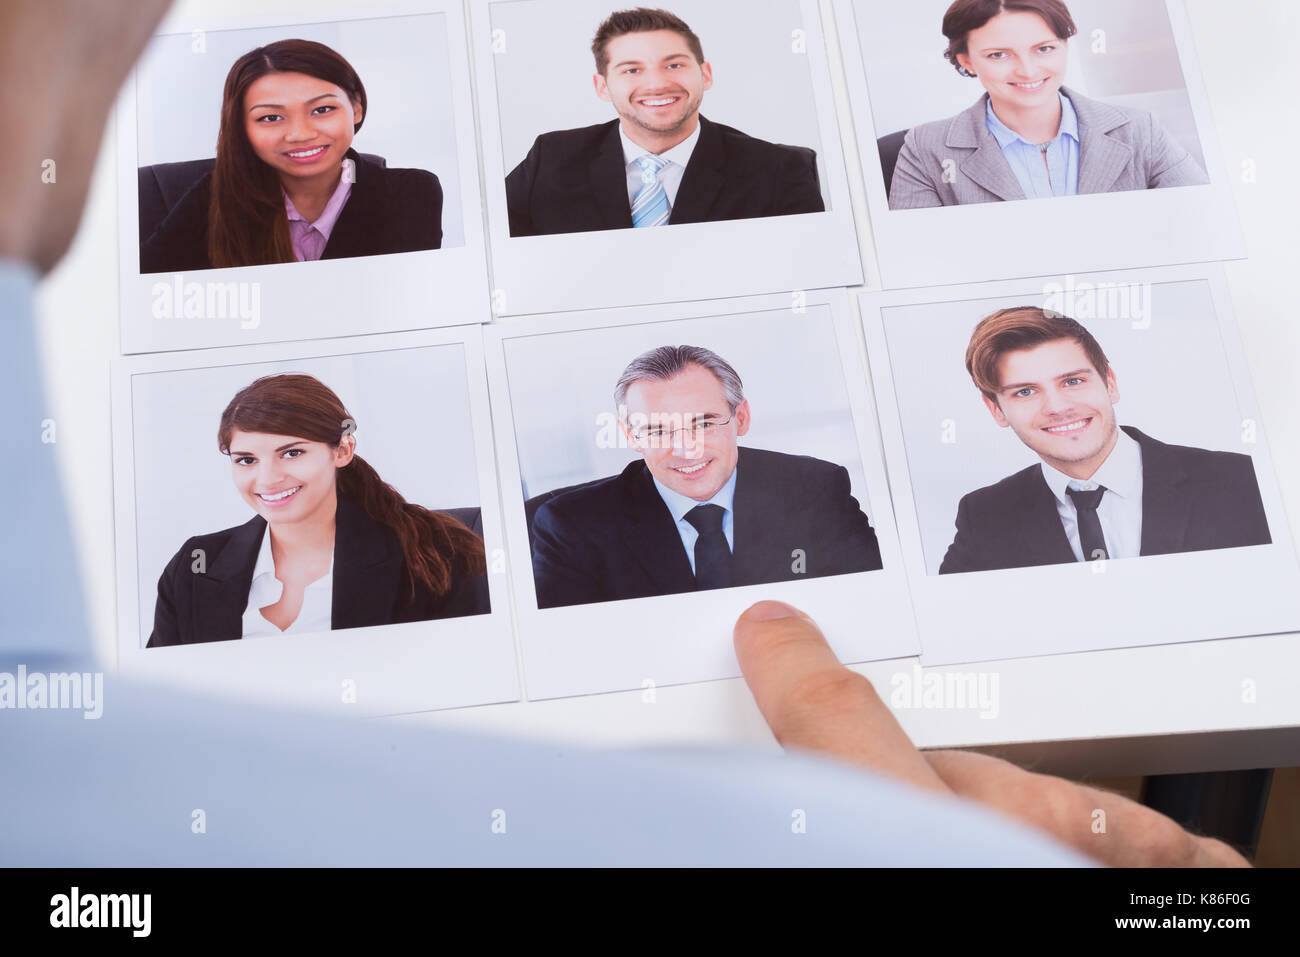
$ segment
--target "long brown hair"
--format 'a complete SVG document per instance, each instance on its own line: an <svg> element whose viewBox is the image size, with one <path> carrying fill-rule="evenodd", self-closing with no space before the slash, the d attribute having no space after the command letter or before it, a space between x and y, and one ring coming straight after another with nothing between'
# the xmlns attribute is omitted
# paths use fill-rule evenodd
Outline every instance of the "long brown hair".
<svg viewBox="0 0 1300 957"><path fill-rule="evenodd" d="M359 130L367 113L366 93L359 77L347 60L325 44L299 39L284 39L247 52L232 65L225 82L216 155L209 206L207 245L213 267L230 267L295 261L278 173L255 155L245 130L244 99L250 85L268 73L301 73L338 86L362 109L362 122L354 123L354 132Z"/></svg>
<svg viewBox="0 0 1300 957"><path fill-rule="evenodd" d="M481 575L486 569L483 541L463 524L448 515L409 503L356 453L346 467L336 470L337 494L354 504L373 520L394 530L404 554L408 594L413 596L417 580L436 595L444 595L450 588L456 571ZM314 377L303 374L280 374L261 377L235 394L221 416L218 434L219 450L228 455L234 430L292 436L337 447L344 436L355 430L357 425L335 393Z"/></svg>

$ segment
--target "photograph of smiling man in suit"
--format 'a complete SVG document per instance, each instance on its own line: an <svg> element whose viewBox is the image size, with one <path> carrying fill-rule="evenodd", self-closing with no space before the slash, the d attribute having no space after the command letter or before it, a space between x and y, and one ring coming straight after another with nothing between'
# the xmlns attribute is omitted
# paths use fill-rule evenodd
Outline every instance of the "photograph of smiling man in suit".
<svg viewBox="0 0 1300 957"><path fill-rule="evenodd" d="M525 508L531 519L533 566L539 609L876 570L883 567L876 533L851 492L850 473L842 466L813 457L740 446L737 441L749 431L753 415L739 375L725 359L704 347L684 345L653 348L630 361L616 383L614 396L624 437L640 455L619 474L536 496Z"/></svg>
<svg viewBox="0 0 1300 957"><path fill-rule="evenodd" d="M1042 308L1021 306L994 311L975 326L966 353L966 368L997 425L1010 429L1041 462L960 498L955 534L939 569L940 574L1144 556L1269 544L1272 540L1250 455L1166 444L1129 425L1118 425L1114 406L1120 401L1118 378L1096 338L1076 320Z"/></svg>
<svg viewBox="0 0 1300 957"><path fill-rule="evenodd" d="M667 10L640 8L612 13L597 29L591 48L597 70L592 79L596 96L611 104L618 118L592 126L543 133L506 179L510 234L514 237L743 219L825 211L814 149L771 143L704 117L700 112L705 92L714 86L713 66L704 57L701 40L682 19Z"/></svg>

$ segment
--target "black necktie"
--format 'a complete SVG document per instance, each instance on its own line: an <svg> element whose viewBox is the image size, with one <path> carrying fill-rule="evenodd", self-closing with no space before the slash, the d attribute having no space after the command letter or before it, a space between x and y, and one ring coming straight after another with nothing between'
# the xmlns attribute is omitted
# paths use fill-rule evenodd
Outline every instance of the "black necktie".
<svg viewBox="0 0 1300 957"><path fill-rule="evenodd" d="M1088 491L1071 488L1066 489L1067 495L1073 500L1076 510L1080 542L1085 561L1104 560L1109 558L1097 510L1102 497L1106 490L1103 485L1094 490Z"/></svg>
<svg viewBox="0 0 1300 957"><path fill-rule="evenodd" d="M696 584L698 589L707 589L729 587L732 582L731 566L732 556L723 529L723 518L726 510L719 505L708 504L692 508L684 517L699 533L694 547Z"/></svg>

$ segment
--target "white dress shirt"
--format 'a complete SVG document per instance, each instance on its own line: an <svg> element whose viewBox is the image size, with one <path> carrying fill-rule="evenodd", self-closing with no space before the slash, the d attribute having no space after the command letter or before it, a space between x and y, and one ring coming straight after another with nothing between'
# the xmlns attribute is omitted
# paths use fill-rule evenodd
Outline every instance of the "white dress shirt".
<svg viewBox="0 0 1300 957"><path fill-rule="evenodd" d="M1066 493L1067 486L1087 491L1103 485L1106 489L1099 503L1097 511L1109 558L1127 558L1140 556L1141 537L1143 478L1141 449L1137 442L1122 430L1118 428L1118 439L1110 454L1090 479L1083 481L1073 479L1045 462L1041 463L1042 473L1056 500L1058 513L1077 561L1085 561L1080 541L1076 508L1073 501Z"/></svg>
<svg viewBox="0 0 1300 957"><path fill-rule="evenodd" d="M283 595L283 583L276 577L269 527L264 533L255 566L246 608L243 614L242 638L247 638L286 634L309 633L332 630L332 580L333 560L332 556L329 570L324 576L309 584L304 591L302 606L297 617L283 632L261 614L261 609L278 602Z"/></svg>
<svg viewBox="0 0 1300 957"><path fill-rule="evenodd" d="M681 143L658 155L669 163L659 171L659 179L663 186L671 209L687 165L700 135L700 128L697 122L696 129ZM629 205L644 185L642 171L637 159L652 152L628 139L620 121L619 131L625 158Z"/></svg>
<svg viewBox="0 0 1300 957"><path fill-rule="evenodd" d="M657 478L653 479L655 486L674 519L693 572L695 568L694 548L699 536L698 530L684 516L696 506L714 504L724 509L722 529L729 548L734 552L734 493L738 470L738 466L723 486L713 497L704 502L697 501L679 493L660 483Z"/></svg>

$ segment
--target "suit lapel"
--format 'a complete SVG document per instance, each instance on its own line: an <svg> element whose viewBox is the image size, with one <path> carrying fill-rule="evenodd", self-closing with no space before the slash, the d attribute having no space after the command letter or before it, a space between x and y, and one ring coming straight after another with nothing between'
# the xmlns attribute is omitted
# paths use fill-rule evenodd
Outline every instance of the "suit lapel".
<svg viewBox="0 0 1300 957"><path fill-rule="evenodd" d="M403 557L394 533L369 517L347 499L339 497L337 510L332 590L331 627L337 629L390 623L398 601Z"/></svg>
<svg viewBox="0 0 1300 957"><path fill-rule="evenodd" d="M778 523L770 510L775 494L770 478L745 447L739 447L733 506L733 581L737 586L780 579L787 563L784 558L788 542L779 542ZM784 502L784 517L788 520L802 503ZM821 543L814 542L804 547L814 548ZM775 495L779 496L782 490L776 490Z"/></svg>
<svg viewBox="0 0 1300 957"><path fill-rule="evenodd" d="M603 228L631 228L633 224L629 202L626 166L619 130L619 120L612 123L600 147L591 159L588 176L596 203L600 210Z"/></svg>
<svg viewBox="0 0 1300 957"><path fill-rule="evenodd" d="M1190 519L1191 500L1182 487L1188 475L1167 451L1167 446L1147 436L1136 428L1124 426L1124 430L1139 443L1142 454L1143 487L1140 554L1144 556L1175 553L1182 550Z"/></svg>
<svg viewBox="0 0 1300 957"><path fill-rule="evenodd" d="M1069 98L1075 110L1078 121L1080 148L1078 194L1087 194L1108 192L1125 169L1133 162L1134 150L1128 144L1109 136L1110 132L1128 122L1128 118L1122 113L1104 104L1063 88L1062 92Z"/></svg>
<svg viewBox="0 0 1300 957"><path fill-rule="evenodd" d="M1002 151L986 124L987 93L976 104L959 114L949 131L946 143L948 147L958 149L974 149L972 153L959 163L960 172L978 185L1004 200L1018 200L1026 198Z"/></svg>
<svg viewBox="0 0 1300 957"><path fill-rule="evenodd" d="M255 517L233 530L230 537L203 574L197 575L194 589L193 616L190 626L195 642L230 640L242 638L242 617L248 601L253 571L267 523L260 515Z"/></svg>
<svg viewBox="0 0 1300 957"><path fill-rule="evenodd" d="M346 201L322 253L321 259L335 259L369 255L374 252L376 238L384 236L385 224L381 220L379 205L381 168L364 161L351 148L347 155L353 159L355 178Z"/></svg>
<svg viewBox="0 0 1300 957"><path fill-rule="evenodd" d="M625 487L624 500L624 522L620 530L624 547L636 558L657 593L669 594L695 590L695 579L672 514L655 488L647 467L639 461L620 478Z"/></svg>
<svg viewBox="0 0 1300 957"><path fill-rule="evenodd" d="M1061 521L1055 497L1042 475L1041 468L1036 465L1026 470L1017 508L1018 526L1013 567L1022 567L1076 562L1076 558Z"/></svg>
<svg viewBox="0 0 1300 957"><path fill-rule="evenodd" d="M712 123L699 116L700 134L683 175L669 219L670 224L705 221L720 193L724 182L725 154L722 135Z"/></svg>

